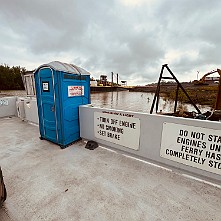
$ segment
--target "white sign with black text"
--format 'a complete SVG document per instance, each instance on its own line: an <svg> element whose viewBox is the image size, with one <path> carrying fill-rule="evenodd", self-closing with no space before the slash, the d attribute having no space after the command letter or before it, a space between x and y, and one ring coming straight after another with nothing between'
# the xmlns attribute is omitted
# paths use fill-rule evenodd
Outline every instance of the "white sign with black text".
<svg viewBox="0 0 221 221"><path fill-rule="evenodd" d="M94 112L94 129L95 137L104 140L127 147L132 149L137 150L139 149L140 129L140 120L139 118L124 116L110 114L106 113Z"/></svg>
<svg viewBox="0 0 221 221"><path fill-rule="evenodd" d="M84 96L84 86L68 86L68 97L80 96Z"/></svg>
<svg viewBox="0 0 221 221"><path fill-rule="evenodd" d="M49 84L50 83L46 82L41 83L43 84L42 88L43 86L43 91L48 91L49 89Z"/></svg>
<svg viewBox="0 0 221 221"><path fill-rule="evenodd" d="M170 123L164 123L163 126L161 145L160 156L164 158L197 168L214 173L221 175L221 130L210 129L206 128Z"/></svg>

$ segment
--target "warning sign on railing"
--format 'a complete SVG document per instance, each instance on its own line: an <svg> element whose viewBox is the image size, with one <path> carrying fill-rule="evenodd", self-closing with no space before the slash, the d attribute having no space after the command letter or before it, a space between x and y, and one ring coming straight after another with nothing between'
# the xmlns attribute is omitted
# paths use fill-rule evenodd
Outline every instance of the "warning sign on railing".
<svg viewBox="0 0 221 221"><path fill-rule="evenodd" d="M84 86L68 86L68 97L79 96L84 96Z"/></svg>
<svg viewBox="0 0 221 221"><path fill-rule="evenodd" d="M221 175L221 130L216 130L207 128L191 126L171 123L164 123L162 135L160 156L164 158L197 168L214 173Z"/></svg>
<svg viewBox="0 0 221 221"><path fill-rule="evenodd" d="M140 119L138 118L116 115L104 113L96 112L94 112L94 129L95 137L104 140L118 144L132 149L137 150L139 149L140 129Z"/></svg>

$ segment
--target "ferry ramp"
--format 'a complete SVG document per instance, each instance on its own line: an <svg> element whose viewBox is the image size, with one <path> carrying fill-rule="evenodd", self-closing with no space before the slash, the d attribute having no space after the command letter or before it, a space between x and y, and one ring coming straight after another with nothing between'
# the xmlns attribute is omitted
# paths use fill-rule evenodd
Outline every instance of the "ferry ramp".
<svg viewBox="0 0 221 221"><path fill-rule="evenodd" d="M10 118L0 118L0 161L8 194L8 198L0 210L0 220L6 221L11 220L25 221L36 220L146 220L215 220L220 221L221 213L221 189L220 185L214 185L179 174L165 168L127 156L100 146L94 150L85 149L85 141L80 141L63 150L58 146L47 141L40 141L38 127L25 122L15 117Z"/></svg>

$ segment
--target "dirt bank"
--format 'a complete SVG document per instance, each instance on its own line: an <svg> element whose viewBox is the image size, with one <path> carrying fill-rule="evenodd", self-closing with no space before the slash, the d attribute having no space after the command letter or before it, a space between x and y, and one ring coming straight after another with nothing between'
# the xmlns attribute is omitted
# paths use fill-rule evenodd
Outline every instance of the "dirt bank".
<svg viewBox="0 0 221 221"><path fill-rule="evenodd" d="M193 101L197 104L204 105L208 105L213 108L215 105L218 88L218 84L209 85L197 86L191 83L182 83L182 85L186 91ZM174 100L176 95L176 84L171 84L165 83L160 86L160 95L168 99ZM131 89L130 90L130 91L135 92L144 92L155 93L157 85L148 85L146 86L138 86ZM179 89L179 93L178 100L184 103L190 103L188 99L182 91L183 90Z"/></svg>

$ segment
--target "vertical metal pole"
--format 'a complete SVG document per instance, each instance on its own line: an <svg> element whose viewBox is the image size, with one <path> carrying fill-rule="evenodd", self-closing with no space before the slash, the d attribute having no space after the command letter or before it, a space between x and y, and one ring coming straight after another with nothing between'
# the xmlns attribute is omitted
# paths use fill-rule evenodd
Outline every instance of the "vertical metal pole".
<svg viewBox="0 0 221 221"><path fill-rule="evenodd" d="M199 109L192 100L187 93L183 87L177 79L173 73L167 65L165 65L165 66L176 82L182 90L187 97L191 103L195 108L200 115L201 113L201 111Z"/></svg>
<svg viewBox="0 0 221 221"><path fill-rule="evenodd" d="M112 78L111 83L111 87L113 87L113 72L111 72L111 80Z"/></svg>
<svg viewBox="0 0 221 221"><path fill-rule="evenodd" d="M179 85L177 85L176 94L175 102L174 109L174 114L176 112L177 106L178 97Z"/></svg>
<svg viewBox="0 0 221 221"><path fill-rule="evenodd" d="M150 112L151 115L153 112L154 107L156 100L157 96L159 93L160 86L160 82L162 77L163 71L165 65L162 65L160 76L158 81L156 93L155 93L153 101Z"/></svg>
<svg viewBox="0 0 221 221"><path fill-rule="evenodd" d="M118 77L119 77L117 72L117 87L118 85Z"/></svg>
<svg viewBox="0 0 221 221"><path fill-rule="evenodd" d="M158 111L159 101L160 87L160 83L158 89L157 94L156 107L156 114Z"/></svg>

